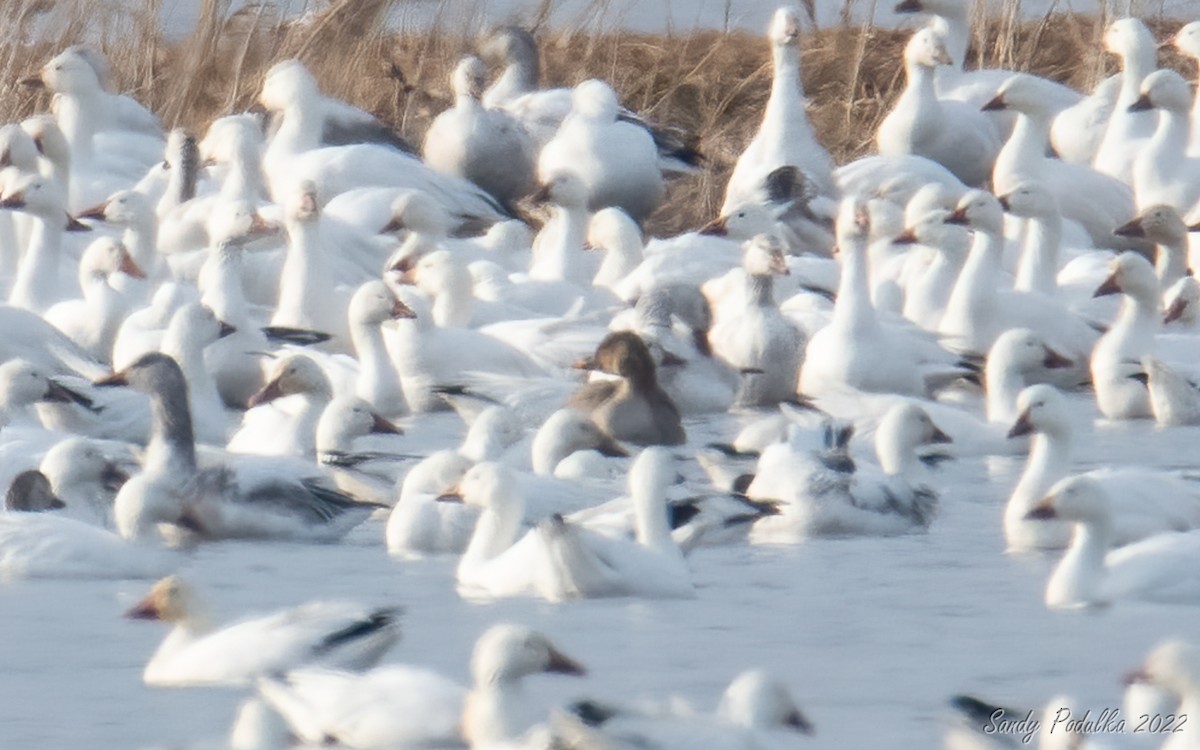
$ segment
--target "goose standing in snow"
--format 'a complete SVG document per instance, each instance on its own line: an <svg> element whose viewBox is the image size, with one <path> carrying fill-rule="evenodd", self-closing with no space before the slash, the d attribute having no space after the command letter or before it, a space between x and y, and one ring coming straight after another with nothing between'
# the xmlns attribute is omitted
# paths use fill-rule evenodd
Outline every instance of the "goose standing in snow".
<svg viewBox="0 0 1200 750"><path fill-rule="evenodd" d="M486 78L486 68L480 58L468 56L461 59L453 71L452 79L455 101L452 107L438 115L426 132L422 153L425 160L434 169L470 180L488 192L504 205L510 206L533 190L535 146L520 122L502 110L487 108L480 100Z"/></svg>
<svg viewBox="0 0 1200 750"><path fill-rule="evenodd" d="M964 103L940 100L935 92L934 73L937 67L952 64L953 60L933 29L926 27L916 32L905 46L904 55L907 85L879 127L876 138L879 153L884 156L914 154L928 158L945 166L966 185L981 185L988 179L1001 144L992 124L984 114Z"/></svg>

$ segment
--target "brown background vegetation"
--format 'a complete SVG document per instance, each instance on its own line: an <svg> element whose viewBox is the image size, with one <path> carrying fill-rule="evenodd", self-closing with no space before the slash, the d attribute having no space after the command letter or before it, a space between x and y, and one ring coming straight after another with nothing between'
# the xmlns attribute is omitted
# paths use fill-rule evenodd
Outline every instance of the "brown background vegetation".
<svg viewBox="0 0 1200 750"><path fill-rule="evenodd" d="M250 106L266 69L277 60L298 56L311 68L324 90L375 114L417 145L433 116L451 103L448 76L459 56L477 47L477 34L443 24L431 32L399 33L385 30L384 20L402 8L404 0L336 0L300 21L284 20L270 4L252 5L228 17L224 0L205 0L196 29L187 37L169 40L160 29L158 0L147 2L135 12L118 12L88 0L5 0L14 21L0 35L0 120L15 120L47 106L44 96L16 85L64 46L82 41L98 45L110 61L112 89L130 93L156 111L168 127L182 126L201 133L213 118ZM698 226L717 212L730 168L756 128L769 92L771 69L765 37L744 32L702 31L663 35L539 29L545 86L568 86L594 76L612 82L626 106L657 121L695 134L708 161L703 173L674 180L668 206L649 223L652 233L667 234ZM814 30L802 38L802 76L818 136L840 164L870 152L876 127L904 83L900 54L910 31L859 24ZM1037 73L1086 91L1115 68L1116 60L1103 52L1100 41L1106 17L1055 13L1035 20L1018 20L1012 1L1000 13L977 23L967 67L1000 67ZM1165 48L1159 62L1193 77L1193 64ZM1163 41L1183 23L1159 19L1150 25ZM539 27L552 3L548 0L530 24Z"/></svg>

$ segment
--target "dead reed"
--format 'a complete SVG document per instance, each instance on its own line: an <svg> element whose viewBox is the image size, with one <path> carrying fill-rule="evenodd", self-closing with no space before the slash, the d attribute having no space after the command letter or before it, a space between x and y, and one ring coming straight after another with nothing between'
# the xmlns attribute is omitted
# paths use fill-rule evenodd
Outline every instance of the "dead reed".
<svg viewBox="0 0 1200 750"><path fill-rule="evenodd" d="M475 48L480 23L442 23L423 33L389 31L384 19L403 14L403 0L330 0L321 11L288 20L271 3L256 3L229 14L230 0L204 0L195 30L183 39L170 39L159 26L159 0L151 0L132 13L123 5L76 0L8 0L12 21L0 33L0 121L16 120L48 106L43 96L17 85L61 48L77 42L99 47L109 60L111 88L130 93L152 107L167 125L202 131L213 118L251 106L265 70L276 60L299 57L311 68L325 90L373 113L417 144L433 116L450 104L449 73L459 56ZM655 216L648 227L655 234L667 234L698 226L717 212L730 168L756 129L768 93L771 71L764 37L739 31L699 31L658 35L542 28L543 74L546 85L571 85L592 76L612 82L625 105L655 120L695 134L709 162L703 173L674 181L668 209ZM841 163L871 151L875 129L905 81L898 60L909 31L859 23L814 30L803 41L802 68L810 115L821 141ZM1010 3L1001 13L979 20L968 56L969 67L998 67L1035 72L1087 91L1116 65L1099 44L1106 20L1100 16L1057 13L1022 21ZM1191 76L1194 71L1172 50L1163 50L1161 62ZM1181 22L1157 19L1149 21L1161 40L1174 31ZM554 0L546 0L528 22L540 26Z"/></svg>

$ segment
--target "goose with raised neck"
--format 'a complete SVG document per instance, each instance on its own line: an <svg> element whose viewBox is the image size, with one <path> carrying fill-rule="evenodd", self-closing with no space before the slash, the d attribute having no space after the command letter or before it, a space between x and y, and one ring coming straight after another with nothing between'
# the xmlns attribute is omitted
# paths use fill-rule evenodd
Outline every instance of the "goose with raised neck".
<svg viewBox="0 0 1200 750"><path fill-rule="evenodd" d="M1021 249L1015 274L1014 289L1018 291L1035 292L1054 297L1059 291L1057 276L1060 268L1062 252L1063 218L1054 195L1037 181L1026 181L1017 184L1009 193L998 196L1004 212L1024 220L1024 227L1021 237Z"/></svg>
<svg viewBox="0 0 1200 750"><path fill-rule="evenodd" d="M1063 216L1079 223L1091 238L1096 247L1126 248L1137 244L1113 235L1113 230L1135 214L1133 192L1124 182L1084 165L1071 164L1048 158L1050 116L1042 82L1025 74L1017 74L1004 83L994 98L985 105L985 110L1015 110L1018 114L1016 125L997 157L993 171L993 188L997 194L1007 194L1024 181L1038 181L1058 200Z"/></svg>
<svg viewBox="0 0 1200 750"><path fill-rule="evenodd" d="M351 339L360 364L355 389L357 395L368 403L385 418L394 418L408 414L408 407L399 373L394 366L387 349L381 326L389 321L414 317L413 311L396 297L383 281L370 281L359 287L351 298L348 313Z"/></svg>
<svg viewBox="0 0 1200 750"><path fill-rule="evenodd" d="M833 177L833 162L829 154L819 143L808 118L800 68L800 23L793 8L781 7L774 14L768 31L773 73L770 93L760 125L753 138L739 157L727 185L721 213L730 214L742 205L756 201L765 177L781 166L798 167L815 185L819 194L836 195Z"/></svg>
<svg viewBox="0 0 1200 750"><path fill-rule="evenodd" d="M17 183L6 195L0 197L0 209L14 210L29 214L33 219L29 242L9 294L9 304L40 314L44 313L55 303L64 298L66 285L62 277L63 232L77 224L67 213L66 197L61 188L52 180L39 176L33 176Z"/></svg>
<svg viewBox="0 0 1200 750"><path fill-rule="evenodd" d="M588 265L590 260L584 253L589 223L587 186L577 174L564 170L550 175L536 194L533 200L549 203L553 208L552 217L534 239L532 262L528 273L531 279L543 281L567 281L582 285L590 282Z"/></svg>
<svg viewBox="0 0 1200 750"><path fill-rule="evenodd" d="M1153 416L1148 395L1142 384L1130 378L1140 367L1140 357L1150 353L1161 322L1159 284L1153 268L1141 255L1127 251L1113 260L1109 277L1095 292L1096 296L1124 294L1118 318L1096 344L1091 359L1091 373L1097 404L1102 414L1109 419L1135 419Z"/></svg>
<svg viewBox="0 0 1200 750"><path fill-rule="evenodd" d="M1147 113L1158 111L1158 125L1132 160L1131 174L1138 207L1143 209L1156 204L1168 204L1183 212L1190 211L1200 199L1200 180L1195 176L1200 167L1200 157L1188 156L1190 132L1189 116L1193 98L1191 87L1178 73L1168 69L1153 72L1143 80L1139 97L1128 107L1132 112Z"/></svg>
<svg viewBox="0 0 1200 750"><path fill-rule="evenodd" d="M233 326L218 320L213 311L194 301L181 306L171 317L158 350L174 359L179 365L187 381L189 402L197 439L201 442L224 446L230 425L229 420L214 379L205 364L204 350L218 340L236 332Z"/></svg>
<svg viewBox="0 0 1200 750"><path fill-rule="evenodd" d="M45 312L46 320L65 333L98 361L109 363L118 329L128 312L130 301L117 287L117 278L122 275L144 280L145 276L122 242L110 237L101 237L90 244L84 252L79 262L79 283L83 294L82 299L68 300L56 304Z"/></svg>
<svg viewBox="0 0 1200 750"><path fill-rule="evenodd" d="M305 181L290 198L284 221L288 237L287 249L280 275L278 298L270 324L276 326L324 332L334 336L339 342L347 342L349 333L345 311L347 300L337 287L331 288L332 269L326 248L322 244L320 232L320 210L318 205L315 184Z"/></svg>
<svg viewBox="0 0 1200 750"><path fill-rule="evenodd" d="M1093 164L1097 171L1117 178L1126 184L1133 184L1133 161L1145 141L1155 130L1154 118L1132 107L1140 97L1145 79L1157 69L1157 44L1152 33L1140 18L1123 18L1112 22L1105 31L1104 40L1105 49L1121 59L1121 88Z"/></svg>
<svg viewBox="0 0 1200 750"><path fill-rule="evenodd" d="M1188 262L1188 228L1176 209L1169 205L1152 205L1143 210L1140 215L1116 230L1119 234L1145 240L1154 244L1157 250L1155 254L1155 271L1161 289L1165 292L1189 275Z"/></svg>
<svg viewBox="0 0 1200 750"><path fill-rule="evenodd" d="M880 155L893 156L913 154L925 157L943 165L967 185L978 185L987 181L1001 144L992 124L985 114L964 103L940 100L935 90L935 72L938 67L952 64L952 59L936 33L930 27L916 31L903 50L907 85L880 125L875 138Z"/></svg>

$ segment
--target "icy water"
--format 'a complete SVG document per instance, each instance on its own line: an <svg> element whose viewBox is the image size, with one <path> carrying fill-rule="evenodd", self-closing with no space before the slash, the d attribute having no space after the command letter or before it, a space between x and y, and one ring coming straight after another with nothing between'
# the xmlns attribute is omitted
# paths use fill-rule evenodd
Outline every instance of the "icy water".
<svg viewBox="0 0 1200 750"><path fill-rule="evenodd" d="M341 545L217 544L196 551L181 572L208 596L218 621L325 597L405 606L404 638L387 660L428 666L465 681L470 650L477 635L495 621L518 621L542 630L591 670L586 678L547 677L531 678L532 695L547 702L585 696L620 699L676 693L707 709L734 675L748 667L766 667L784 679L819 732L801 747L929 749L939 745L946 698L957 692L971 692L1016 705L1038 705L1064 691L1092 707L1120 707L1120 678L1166 635L1199 636L1197 607L1129 604L1092 612L1050 612L1041 605L1042 590L1054 557L1006 555L1000 524L1002 505L1018 474L1022 458L952 462L941 475L942 511L928 534L889 539L820 539L788 548L701 548L690 557L699 594L690 601L602 600L560 604L515 600L486 604L463 602L453 590L453 559L404 562L387 558L381 522L368 523ZM147 582L38 582L0 584L0 748L120 748L213 746L223 741L241 694L236 691L146 689L140 670L167 632L161 624L124 621L120 615L149 587ZM1097 429L1079 440L1078 453L1088 464L1193 465L1200 432L1184 428L1161 432L1145 423ZM709 425L691 425L694 441L729 432Z"/></svg>

